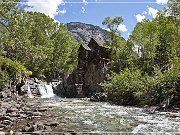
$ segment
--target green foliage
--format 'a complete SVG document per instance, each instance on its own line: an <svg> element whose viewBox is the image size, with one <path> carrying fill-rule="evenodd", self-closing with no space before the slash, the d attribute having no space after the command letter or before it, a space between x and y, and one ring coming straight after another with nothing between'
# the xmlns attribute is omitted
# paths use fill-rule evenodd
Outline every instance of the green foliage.
<svg viewBox="0 0 180 135"><path fill-rule="evenodd" d="M161 12L155 19L151 21L147 20L137 24L129 39L129 42L135 46L133 47L138 47L139 49L139 61L136 65L144 71L150 74L152 73L155 66L159 66L160 67L162 71L168 69L175 60L177 59L179 50L179 41L178 36L179 38L179 33L177 33L177 29L176 24L172 18L168 17L166 17L164 12Z"/></svg>
<svg viewBox="0 0 180 135"><path fill-rule="evenodd" d="M18 74L19 75L23 76L27 76L32 74L32 72L27 70L20 62L15 60L16 61L12 61L11 59L0 56L0 63L1 71L5 70L9 72L10 77L13 78L17 79Z"/></svg>
<svg viewBox="0 0 180 135"><path fill-rule="evenodd" d="M168 2L169 12L171 16L179 18L180 16L180 0L169 0Z"/></svg>
<svg viewBox="0 0 180 135"><path fill-rule="evenodd" d="M169 68L175 59L176 59L177 55L177 51L179 47L178 42L176 42L176 38L177 34L176 31L176 27L174 23L171 19L168 18L163 15L159 15L156 19L158 26L158 43L156 47L156 53L155 60L158 66L159 65L163 71L164 70L168 68Z"/></svg>
<svg viewBox="0 0 180 135"><path fill-rule="evenodd" d="M147 87L149 87L145 84L147 80L149 83L153 83L148 80L152 80L149 76L145 75L142 74L141 70L137 69L126 69L124 70L118 74L116 73L112 73L106 82L102 84L108 94L109 100L113 101L118 104L129 105L133 105L138 104L140 98L144 96L148 91Z"/></svg>
<svg viewBox="0 0 180 135"><path fill-rule="evenodd" d="M5 84L5 82L7 82L9 78L8 77L8 73L5 71L1 71L0 69L0 89L2 89Z"/></svg>
<svg viewBox="0 0 180 135"><path fill-rule="evenodd" d="M111 70L112 72L107 80L102 85L107 93L109 100L119 104L130 105L159 104L165 99L170 96L180 88L180 39L179 26L180 22L179 5L179 0L169 0L168 5L168 9L158 13L157 17L152 20L145 20L137 24L130 37L127 41L121 37L121 34L118 30L118 26L123 22L123 18L119 16L114 18L106 17L102 23L104 25L110 30L110 36L111 40L104 45L108 46L112 48L112 59ZM66 25L56 22L51 18L39 12L26 12L19 9L17 3L20 0L0 0L0 80L0 88L9 80L15 80L21 76L29 76L29 75L51 79L56 78L67 72L71 72L77 65L77 52L79 44L68 31Z"/></svg>
<svg viewBox="0 0 180 135"><path fill-rule="evenodd" d="M114 103L126 105L143 105L148 104L152 105L161 103L161 102L175 92L180 86L180 66L176 65L171 69L163 73L161 72L160 68L156 68L156 69L153 76L149 76L148 74L143 74L141 70L137 69L126 69L119 73L120 74L114 73L111 74L107 81L105 81L102 85L107 93L108 95L109 100L114 102Z"/></svg>
<svg viewBox="0 0 180 135"><path fill-rule="evenodd" d="M180 68L179 64L175 64L177 65L174 65L171 69L167 70L166 71L162 73L160 69L158 69L156 70L156 74L155 78L157 83L155 88L152 90L150 90L154 93L152 93L154 97L154 98L153 102L156 103L160 103L165 99L168 97L170 97L174 92L175 94L176 90L180 88Z"/></svg>
<svg viewBox="0 0 180 135"><path fill-rule="evenodd" d="M106 26L110 31L110 36L111 40L110 43L110 47L112 47L113 51L117 49L121 43L122 42L122 38L120 36L120 32L118 30L118 25L119 25L123 22L123 18L119 16L118 16L114 18L107 17L103 20L102 24ZM115 53L114 51L113 53Z"/></svg>
<svg viewBox="0 0 180 135"><path fill-rule="evenodd" d="M30 72L28 70L32 71L32 76L45 78L52 79L58 77L66 72L71 72L77 64L77 51L79 44L75 41L73 37L68 31L65 25L57 22L44 14L37 12L28 12L18 9L18 0L14 2L10 0L4 0L0 4L0 16L1 14L0 23L0 55L3 59L7 59L7 63L2 64L6 67L1 73L1 78L6 78L6 73L10 79L14 78L14 80L19 72L23 74L30 75ZM28 69L26 72L26 68Z"/></svg>
<svg viewBox="0 0 180 135"><path fill-rule="evenodd" d="M117 31L118 25L119 25L123 22L123 18L121 16L117 16L114 18L110 18L109 16L107 17L103 20L102 24L108 26L106 27L110 29L110 31L118 32Z"/></svg>
<svg viewBox="0 0 180 135"><path fill-rule="evenodd" d="M8 79L13 80L15 80L19 78L17 77L28 76L32 74L32 72L28 70L18 61L12 61L11 59L3 57L4 56L0 56L0 87L2 87L7 80L8 82Z"/></svg>
<svg viewBox="0 0 180 135"><path fill-rule="evenodd" d="M106 17L102 23L104 25L110 30L110 35L111 41L106 43L106 44L104 45L109 46L112 48L112 55L111 53L112 63L111 70L117 73L122 70L130 66L133 66L132 59L134 56L133 50L131 44L128 44L125 39L121 37L121 33L118 30L118 26L123 22L123 18L120 16L118 16L114 18Z"/></svg>
<svg viewBox="0 0 180 135"><path fill-rule="evenodd" d="M108 95L109 100L114 102L114 103L126 105L140 105L151 104L149 105L159 104L165 99L169 98L180 89L180 57L179 22L180 21L178 8L179 4L173 4L174 0L170 0L169 3L169 7L168 9L158 13L158 15L155 19L151 20L145 20L142 22L137 24L125 45L120 44L117 39L115 44L116 59L113 59L113 71L108 78L102 85ZM106 18L105 22L111 22L111 18ZM112 29L116 31L113 25L110 25ZM170 17L166 15L170 13ZM107 25L112 23L106 23Z"/></svg>
<svg viewBox="0 0 180 135"><path fill-rule="evenodd" d="M60 29L54 33L51 38L51 39L53 42L53 49L50 60L50 67L49 69L51 76L57 76L63 73L70 72L76 67L77 63L77 53L79 46L78 42L76 41L75 40L71 34L67 31L67 29L66 25L62 25L58 28Z"/></svg>

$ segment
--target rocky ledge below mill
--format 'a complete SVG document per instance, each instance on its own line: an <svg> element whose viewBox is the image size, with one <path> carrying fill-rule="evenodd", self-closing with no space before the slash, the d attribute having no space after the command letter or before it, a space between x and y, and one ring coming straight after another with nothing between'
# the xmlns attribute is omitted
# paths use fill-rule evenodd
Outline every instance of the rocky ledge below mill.
<svg viewBox="0 0 180 135"><path fill-rule="evenodd" d="M32 134L36 135L45 134L54 134L54 132L58 132L63 130L56 130L56 129L59 124L59 123L55 121L51 115L51 109L47 107L43 107L40 103L36 104L31 103L27 102L27 98L25 97L19 96L18 97L12 89L4 88L6 89L1 90L0 93L0 135L10 134L14 134L18 135L23 134ZM59 133L62 134L66 134L64 133Z"/></svg>

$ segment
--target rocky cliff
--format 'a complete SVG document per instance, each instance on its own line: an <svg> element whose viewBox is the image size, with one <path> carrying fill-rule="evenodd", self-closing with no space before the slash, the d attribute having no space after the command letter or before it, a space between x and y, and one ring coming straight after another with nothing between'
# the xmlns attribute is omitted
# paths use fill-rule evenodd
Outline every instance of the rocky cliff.
<svg viewBox="0 0 180 135"><path fill-rule="evenodd" d="M64 82L58 86L55 93L62 97L74 98L79 97L77 98L91 97L96 94L98 93L102 93L103 91L100 86L99 84L106 79L106 74L107 76L108 69L110 62L110 57L111 49L100 45L92 38L88 44L84 44L79 47L78 54L78 63L77 67L72 74L71 74L66 78L62 81Z"/></svg>
<svg viewBox="0 0 180 135"><path fill-rule="evenodd" d="M93 38L99 42L103 42L108 41L110 40L109 36L109 32L108 31L103 29L98 26L93 26L95 25L88 24L77 22L70 22L72 23L67 23L67 27L68 29L74 36L77 40L81 40L85 42L89 42L91 38Z"/></svg>

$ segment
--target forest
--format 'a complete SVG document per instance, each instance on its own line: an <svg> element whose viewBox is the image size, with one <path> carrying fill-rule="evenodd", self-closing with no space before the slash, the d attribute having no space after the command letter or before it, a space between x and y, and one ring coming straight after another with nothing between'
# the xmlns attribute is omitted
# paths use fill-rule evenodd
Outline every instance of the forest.
<svg viewBox="0 0 180 135"><path fill-rule="evenodd" d="M151 20L144 20L141 22L137 23L132 33L127 41L122 38L120 33L117 29L118 25L123 22L123 18L120 15L114 18L106 17L102 22L110 31L109 35L111 40L104 43L105 46L111 47L111 65L108 79L100 84L108 96L108 100L114 103L124 105L154 105L159 104L166 99L176 95L180 90L180 9L180 4L174 3L175 2L180 2L179 0L169 0L168 7L162 11L159 11L157 17ZM56 21L42 13L36 12L28 12L20 9L17 3L19 0L12 1L10 0L0 0L0 89L2 89L7 82L17 81L19 77L35 77L49 80L61 77L66 73L71 73L77 64L77 50L82 42L75 40L71 33L67 29L67 25ZM180 101L178 101L174 104L180 105Z"/></svg>

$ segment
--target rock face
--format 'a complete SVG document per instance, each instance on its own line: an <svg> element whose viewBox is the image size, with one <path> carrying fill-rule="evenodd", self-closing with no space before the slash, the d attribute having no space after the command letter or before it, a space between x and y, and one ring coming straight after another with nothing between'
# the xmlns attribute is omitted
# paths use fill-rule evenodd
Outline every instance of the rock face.
<svg viewBox="0 0 180 135"><path fill-rule="evenodd" d="M89 43L88 45L81 45L78 51L78 65L75 71L70 75L66 78L65 77L64 81L61 86L59 86L58 92L59 90L59 95L63 97L79 97L81 98L86 97L90 97L95 93L101 92L101 89L99 85L106 77L107 72L108 68L108 64L110 63L110 48L108 48L98 45L98 43L92 38Z"/></svg>
<svg viewBox="0 0 180 135"><path fill-rule="evenodd" d="M29 78L24 80L25 83L24 84L20 89L20 93L24 93L20 95L24 95L22 96L26 95L29 96L30 92L29 94L30 91L32 96L40 97L41 95L39 91L39 84L43 83L42 82L36 78Z"/></svg>
<svg viewBox="0 0 180 135"><path fill-rule="evenodd" d="M180 88L177 88L175 92L173 94L172 103L170 103L171 106L175 106L179 108L180 108Z"/></svg>
<svg viewBox="0 0 180 135"><path fill-rule="evenodd" d="M27 78L25 79L24 80L24 85L21 86L18 91L18 95L25 96L29 96L30 98L35 97L40 97L44 96L44 95L42 94L46 94L45 97L46 95L48 97L52 95L53 95L53 89L52 92L49 91L47 85L52 85L50 86L55 87L61 82L58 80L52 80L52 82L48 82L44 80L39 80L36 78Z"/></svg>
<svg viewBox="0 0 180 135"><path fill-rule="evenodd" d="M93 26L95 25L88 24L77 22L70 22L72 23L67 23L67 27L70 32L72 33L77 40L81 40L87 42L89 42L91 38L93 38L100 42L110 41L109 34L109 32L108 31L103 29L98 26Z"/></svg>

